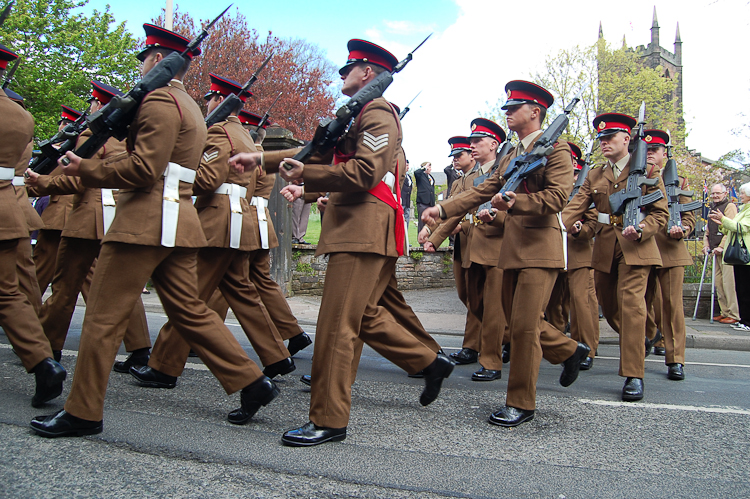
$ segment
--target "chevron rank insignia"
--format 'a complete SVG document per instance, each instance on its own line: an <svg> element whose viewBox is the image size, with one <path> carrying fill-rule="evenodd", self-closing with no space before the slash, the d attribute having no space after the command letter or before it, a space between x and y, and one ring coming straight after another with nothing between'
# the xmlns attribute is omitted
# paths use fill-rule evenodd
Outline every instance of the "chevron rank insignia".
<svg viewBox="0 0 750 499"><path fill-rule="evenodd" d="M218 157L219 153L218 151L214 151L210 153L208 152L204 152L203 155L203 159L205 163L209 163Z"/></svg>
<svg viewBox="0 0 750 499"><path fill-rule="evenodd" d="M384 134L376 137L371 134L367 132L364 132L363 144L368 147L374 152L376 152L382 148L388 145L389 134Z"/></svg>

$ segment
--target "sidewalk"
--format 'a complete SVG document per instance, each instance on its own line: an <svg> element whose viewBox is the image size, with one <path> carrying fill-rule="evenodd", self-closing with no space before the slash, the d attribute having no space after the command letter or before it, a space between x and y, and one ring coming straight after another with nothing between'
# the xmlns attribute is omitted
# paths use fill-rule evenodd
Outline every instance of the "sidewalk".
<svg viewBox="0 0 750 499"><path fill-rule="evenodd" d="M405 291L404 296L417 315L427 331L432 334L463 336L466 309L459 301L454 288L435 289ZM726 325L716 322L712 324L706 319L692 320L692 310L686 318L687 348L695 348L750 351L750 333L737 331ZM309 332L313 332L316 324L321 296L297 295L288 299L292 311L297 318L301 326ZM609 326L603 318L600 322L600 343L605 344L618 344L618 336ZM156 292L152 290L151 294L142 295L144 305L147 312L156 313L164 313ZM230 310L229 318L235 319ZM83 302L79 298L79 305L84 306Z"/></svg>

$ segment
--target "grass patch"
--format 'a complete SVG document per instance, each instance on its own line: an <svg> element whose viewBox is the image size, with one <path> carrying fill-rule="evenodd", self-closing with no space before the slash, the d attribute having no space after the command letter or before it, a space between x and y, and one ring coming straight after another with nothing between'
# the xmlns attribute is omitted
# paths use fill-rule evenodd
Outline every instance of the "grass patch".
<svg viewBox="0 0 750 499"><path fill-rule="evenodd" d="M320 238L321 226L321 222L319 214L311 214L308 224L307 231L304 238L309 244L318 244ZM418 247L417 238L418 233L414 218L412 218L409 224L408 237L411 247ZM447 238L441 245L440 247L446 247L450 244Z"/></svg>

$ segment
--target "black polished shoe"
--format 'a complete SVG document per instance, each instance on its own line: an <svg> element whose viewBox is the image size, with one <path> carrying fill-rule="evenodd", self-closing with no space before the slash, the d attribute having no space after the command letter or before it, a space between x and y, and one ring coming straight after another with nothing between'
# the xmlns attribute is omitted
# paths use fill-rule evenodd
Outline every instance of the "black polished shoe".
<svg viewBox="0 0 750 499"><path fill-rule="evenodd" d="M664 356L666 355L666 351L665 347L661 347L655 346L654 348L653 346L653 351L654 355L660 356Z"/></svg>
<svg viewBox="0 0 750 499"><path fill-rule="evenodd" d="M653 339L649 340L646 336L645 343L645 359L649 356L654 345L662 339L662 333L658 328Z"/></svg>
<svg viewBox="0 0 750 499"><path fill-rule="evenodd" d="M478 352L472 349L467 348L463 348L458 352L450 354L451 359L457 364L461 365L466 364L476 363L478 360Z"/></svg>
<svg viewBox="0 0 750 499"><path fill-rule="evenodd" d="M506 427L514 427L534 419L535 410L525 410L512 407L506 405L496 412L491 414L488 420L490 424Z"/></svg>
<svg viewBox="0 0 750 499"><path fill-rule="evenodd" d="M311 375L302 375L299 381L308 386L311 386Z"/></svg>
<svg viewBox="0 0 750 499"><path fill-rule="evenodd" d="M667 377L671 380L684 380L685 376L682 364L678 363L668 364L668 373Z"/></svg>
<svg viewBox="0 0 750 499"><path fill-rule="evenodd" d="M503 345L502 358L502 362L507 364L510 360L510 349L511 351L510 343L506 343L508 344Z"/></svg>
<svg viewBox="0 0 750 499"><path fill-rule="evenodd" d="M575 352L567 360L563 361L563 370L560 377L559 382L563 387L570 386L577 379L579 372L581 363L590 353L590 348L586 345L579 342Z"/></svg>
<svg viewBox="0 0 750 499"><path fill-rule="evenodd" d="M54 414L46 416L38 416L33 418L30 424L31 428L39 435L44 437L53 438L67 436L79 436L97 434L102 432L103 426L103 421L89 421L74 416L68 413L63 409Z"/></svg>
<svg viewBox="0 0 750 499"><path fill-rule="evenodd" d="M191 349L189 352L188 357L193 358L198 358L198 356L196 352L195 352Z"/></svg>
<svg viewBox="0 0 750 499"><path fill-rule="evenodd" d="M414 378L419 379L424 378L424 369L413 374L408 374L409 379L410 378Z"/></svg>
<svg viewBox="0 0 750 499"><path fill-rule="evenodd" d="M628 377L623 388L622 395L622 401L637 401L642 399L644 395L644 384L642 378Z"/></svg>
<svg viewBox="0 0 750 499"><path fill-rule="evenodd" d="M273 381L264 376L241 390L241 408L232 411L228 416L228 421L233 424L240 425L247 424L260 407L268 404L279 395L279 390Z"/></svg>
<svg viewBox="0 0 750 499"><path fill-rule="evenodd" d="M281 439L283 444L289 446L301 447L312 446L328 442L341 441L346 438L346 427L340 428L334 428L320 427L311 422L309 422L299 428L285 432Z"/></svg>
<svg viewBox="0 0 750 499"><path fill-rule="evenodd" d="M141 386L155 388L164 388L171 389L176 386L177 377L168 375L161 372L146 365L139 367L131 367L129 373L138 380Z"/></svg>
<svg viewBox="0 0 750 499"><path fill-rule="evenodd" d="M120 373L128 373L131 367L137 367L146 366L150 358L150 348L144 348L131 352L127 359L123 362L118 361L114 363L113 368L114 371Z"/></svg>
<svg viewBox="0 0 750 499"><path fill-rule="evenodd" d="M53 357L56 362L60 363L61 361L62 355L62 351L60 350L53 350Z"/></svg>
<svg viewBox="0 0 750 499"><path fill-rule="evenodd" d="M501 379L502 370L492 370L481 367L478 371L474 372L471 377L472 381L489 381Z"/></svg>
<svg viewBox="0 0 750 499"><path fill-rule="evenodd" d="M593 363L594 359L591 357L587 356L580 364L580 370L589 370L593 367Z"/></svg>
<svg viewBox="0 0 750 499"><path fill-rule="evenodd" d="M285 375L290 373L294 371L296 367L293 360L289 357L278 362L272 364L264 368L263 372L267 377L272 379L279 375Z"/></svg>
<svg viewBox="0 0 750 499"><path fill-rule="evenodd" d="M437 355L436 360L424 369L425 387L420 397L420 401L421 405L426 406L433 402L438 396L440 392L442 383L444 379L449 377L453 370L454 364L449 358L443 355Z"/></svg>
<svg viewBox="0 0 750 499"><path fill-rule="evenodd" d="M292 357L297 353L311 344L312 344L312 339L304 332L289 339L287 346L289 353L290 357Z"/></svg>
<svg viewBox="0 0 750 499"><path fill-rule="evenodd" d="M31 402L32 407L40 407L45 403L59 396L63 390L63 383L67 374L64 368L56 361L51 358L46 358L35 366L31 372L35 373L36 385L36 390Z"/></svg>

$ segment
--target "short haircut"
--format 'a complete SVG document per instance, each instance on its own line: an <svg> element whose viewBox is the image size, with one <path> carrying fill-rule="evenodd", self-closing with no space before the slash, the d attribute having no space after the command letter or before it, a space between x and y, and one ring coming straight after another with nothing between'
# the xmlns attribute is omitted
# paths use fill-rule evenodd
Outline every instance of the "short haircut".
<svg viewBox="0 0 750 499"><path fill-rule="evenodd" d="M539 111L540 125L543 123L546 117L547 109L544 107L538 104L534 103L529 103L529 105L538 109Z"/></svg>
<svg viewBox="0 0 750 499"><path fill-rule="evenodd" d="M165 58L175 51L175 50L159 47L152 47L146 55L147 58L152 53L159 53ZM190 59L187 59L180 70L174 77L178 79L182 79L190 67L191 61Z"/></svg>
<svg viewBox="0 0 750 499"><path fill-rule="evenodd" d="M727 192L727 189L725 185L718 183L713 185L712 184L711 191L713 191L714 187L720 187L721 194Z"/></svg>

